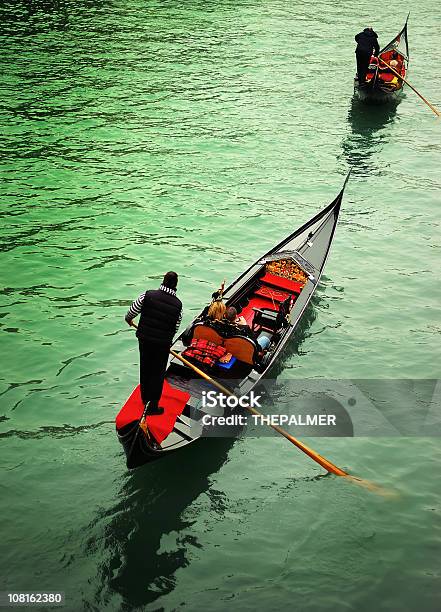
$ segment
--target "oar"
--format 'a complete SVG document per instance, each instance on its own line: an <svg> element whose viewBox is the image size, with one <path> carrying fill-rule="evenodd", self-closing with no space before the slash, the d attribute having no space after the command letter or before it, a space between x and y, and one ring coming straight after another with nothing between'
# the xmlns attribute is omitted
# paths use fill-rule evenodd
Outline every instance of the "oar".
<svg viewBox="0 0 441 612"><path fill-rule="evenodd" d="M349 474L298 440L279 426L270 424L268 425L275 430L321 466L328 472L342 477L350 481L366 488L373 492L380 494L386 497L394 497L395 494L371 482ZM215 380L203 371L175 351L170 348L170 353L179 360L217 388L223 393L228 396L236 397L234 393ZM144 413L138 423L137 431L129 455L130 456L135 444L142 420L146 417ZM247 407L247 410L258 416L264 416L252 407ZM136 329L138 327L132 320L130 325Z"/></svg>
<svg viewBox="0 0 441 612"><path fill-rule="evenodd" d="M431 109L437 116L441 116L439 111L425 98L417 91L415 87L414 87L401 75L391 66L384 60L380 57L378 59L384 64L397 76L413 90Z"/></svg>
<svg viewBox="0 0 441 612"><path fill-rule="evenodd" d="M339 468L323 457L299 441L282 428L276 425L268 425L271 427L299 448L329 472L341 476L348 476L348 474L343 470ZM234 393L193 364L179 354L172 350L169 351L173 356L192 369L199 375L218 389L224 394L231 397L236 397ZM260 416L264 416L253 407L246 407L251 413Z"/></svg>
<svg viewBox="0 0 441 612"><path fill-rule="evenodd" d="M372 491L379 493L385 496L390 496L391 493L372 483L349 474L301 442L282 428L276 425L269 424L269 426L275 430L321 466L328 472L345 478L355 483L366 487ZM209 382L227 396L236 397L235 394L182 356L171 349L170 352L172 355L194 371L203 378ZM262 417L262 414L252 407L246 407L249 412Z"/></svg>

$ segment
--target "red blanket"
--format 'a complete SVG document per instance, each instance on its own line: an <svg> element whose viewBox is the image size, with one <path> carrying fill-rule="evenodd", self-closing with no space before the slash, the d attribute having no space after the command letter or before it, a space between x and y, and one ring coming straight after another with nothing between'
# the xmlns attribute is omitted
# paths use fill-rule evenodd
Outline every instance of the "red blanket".
<svg viewBox="0 0 441 612"><path fill-rule="evenodd" d="M171 433L175 424L177 418L182 412L191 395L173 387L165 380L159 406L164 408L164 413L160 415L147 416L146 421L149 430L159 444ZM116 426L118 430L132 422L137 421L141 418L144 408L141 397L139 384L134 390L116 417Z"/></svg>

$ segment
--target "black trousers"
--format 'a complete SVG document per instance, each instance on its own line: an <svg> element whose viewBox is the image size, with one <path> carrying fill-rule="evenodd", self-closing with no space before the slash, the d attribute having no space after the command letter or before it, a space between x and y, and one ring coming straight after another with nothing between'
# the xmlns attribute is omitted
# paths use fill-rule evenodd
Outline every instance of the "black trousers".
<svg viewBox="0 0 441 612"><path fill-rule="evenodd" d="M359 84L365 83L366 75L367 74L370 62L371 54L364 52L360 51L356 51L357 71L358 78Z"/></svg>
<svg viewBox="0 0 441 612"><path fill-rule="evenodd" d="M151 402L157 405L160 399L169 355L169 346L152 343L138 338L140 358L140 377L141 395L143 403Z"/></svg>

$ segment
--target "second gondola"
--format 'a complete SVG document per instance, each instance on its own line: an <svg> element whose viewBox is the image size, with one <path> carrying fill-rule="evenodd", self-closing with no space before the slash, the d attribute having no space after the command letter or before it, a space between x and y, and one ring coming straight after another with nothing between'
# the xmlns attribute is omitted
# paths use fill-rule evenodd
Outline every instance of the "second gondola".
<svg viewBox="0 0 441 612"><path fill-rule="evenodd" d="M372 55L365 83L360 84L357 75L354 80L354 93L355 97L365 102L384 103L398 101L403 93L404 83L401 77L406 78L409 62L408 31L407 33L408 17L404 26L394 39L379 52L378 57ZM380 61L383 60L394 69L393 71L387 66Z"/></svg>

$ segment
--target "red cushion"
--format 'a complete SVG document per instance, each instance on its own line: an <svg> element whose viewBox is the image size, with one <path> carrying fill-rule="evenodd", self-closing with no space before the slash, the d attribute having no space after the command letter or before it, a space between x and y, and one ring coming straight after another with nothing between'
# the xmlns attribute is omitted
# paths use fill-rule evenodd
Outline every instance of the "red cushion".
<svg viewBox="0 0 441 612"><path fill-rule="evenodd" d="M379 76L380 79L385 82L389 82L393 80L396 76L396 75L390 72L383 72L385 73L381 73Z"/></svg>
<svg viewBox="0 0 441 612"><path fill-rule="evenodd" d="M299 294L301 291L303 286L300 282L295 281L269 273L266 273L261 279L262 282Z"/></svg>
<svg viewBox="0 0 441 612"><path fill-rule="evenodd" d="M160 415L155 415L147 416L146 420L148 428L155 439L159 444L171 433L175 424L177 418L183 411L191 395L173 387L165 380L159 406L164 408L164 413ZM132 422L140 421L144 408L141 397L139 384L134 390L116 417L116 426L118 430Z"/></svg>

